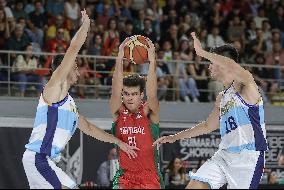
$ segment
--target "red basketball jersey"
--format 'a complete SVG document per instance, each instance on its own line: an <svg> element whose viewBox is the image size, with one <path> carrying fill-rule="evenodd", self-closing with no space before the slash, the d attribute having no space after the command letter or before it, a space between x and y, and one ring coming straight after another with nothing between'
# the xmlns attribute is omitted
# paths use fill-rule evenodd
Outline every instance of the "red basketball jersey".
<svg viewBox="0 0 284 190"><path fill-rule="evenodd" d="M151 124L151 122L144 112L144 104L142 104L139 109L138 113L132 113L127 109L123 105L120 111L118 119L114 125L114 132L116 137L124 142L128 143L131 146L136 146L141 150L137 151L138 156L134 159L130 159L127 154L120 150L118 152L120 166L123 170L127 171L131 171L135 172L143 170L152 171L156 171L155 149L152 145L154 141L153 132L152 128L157 128L158 130L158 125Z"/></svg>

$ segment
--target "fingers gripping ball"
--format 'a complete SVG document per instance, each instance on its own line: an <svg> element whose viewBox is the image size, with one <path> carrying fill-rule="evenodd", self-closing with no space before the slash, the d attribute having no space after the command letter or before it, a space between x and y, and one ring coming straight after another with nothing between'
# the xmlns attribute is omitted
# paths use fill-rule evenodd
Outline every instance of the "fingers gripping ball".
<svg viewBox="0 0 284 190"><path fill-rule="evenodd" d="M134 36L131 36L129 40L124 48L124 57L129 61L135 64L144 64L148 59L148 50L147 50L149 46L147 41L146 38L146 37L138 35Z"/></svg>

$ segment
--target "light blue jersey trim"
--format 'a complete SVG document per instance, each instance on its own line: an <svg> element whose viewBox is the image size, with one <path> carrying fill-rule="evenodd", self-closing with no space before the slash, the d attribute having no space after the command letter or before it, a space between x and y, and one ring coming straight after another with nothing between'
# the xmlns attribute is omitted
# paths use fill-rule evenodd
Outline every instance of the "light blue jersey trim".
<svg viewBox="0 0 284 190"><path fill-rule="evenodd" d="M202 177L196 176L193 175L195 174L190 175L189 173L190 179L195 180L209 184L210 188L213 189L214 189L213 184L209 181L211 180Z"/></svg>
<svg viewBox="0 0 284 190"><path fill-rule="evenodd" d="M44 105L46 106L43 106L37 109L36 115L34 123L34 128L35 128L41 125L42 124L46 124L47 122L47 117L48 105Z"/></svg>
<svg viewBox="0 0 284 190"><path fill-rule="evenodd" d="M59 109L58 112L58 117L63 119L58 120L57 124L57 128L60 128L66 130L66 132L71 133L69 134L74 134L77 125L78 117L76 113L67 110L61 109ZM38 127L43 124L47 125L47 114L48 106L43 106L43 107L38 109L37 112L34 124L34 128ZM76 123L73 122L76 121Z"/></svg>
<svg viewBox="0 0 284 190"><path fill-rule="evenodd" d="M230 147L225 150L229 150L227 151L234 153L239 153L243 150L245 149L248 150L256 150L255 146L255 142L252 143L244 144L240 146Z"/></svg>
<svg viewBox="0 0 284 190"><path fill-rule="evenodd" d="M39 153L40 151L41 146L43 141L37 140L39 141L36 141L32 143L25 145L25 148L32 151L37 152ZM53 145L52 144L51 153L51 158L57 158L59 154L62 150L60 150L57 146Z"/></svg>

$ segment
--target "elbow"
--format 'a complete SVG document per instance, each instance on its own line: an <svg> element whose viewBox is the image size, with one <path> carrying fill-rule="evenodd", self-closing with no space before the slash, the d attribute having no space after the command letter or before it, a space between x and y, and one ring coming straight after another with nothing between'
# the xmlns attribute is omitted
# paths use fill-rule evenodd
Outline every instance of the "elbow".
<svg viewBox="0 0 284 190"><path fill-rule="evenodd" d="M205 127L206 134L211 132L212 131L213 131L210 127L208 120L204 121L203 125L204 123L204 129Z"/></svg>

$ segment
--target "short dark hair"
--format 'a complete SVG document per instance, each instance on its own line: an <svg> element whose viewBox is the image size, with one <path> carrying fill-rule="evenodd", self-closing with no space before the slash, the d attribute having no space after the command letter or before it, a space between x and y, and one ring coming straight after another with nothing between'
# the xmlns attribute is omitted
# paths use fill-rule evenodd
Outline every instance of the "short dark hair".
<svg viewBox="0 0 284 190"><path fill-rule="evenodd" d="M129 87L137 87L139 86L141 94L143 91L144 93L145 86L145 82L144 78L137 74L132 74L134 75L130 75L123 78L123 85Z"/></svg>
<svg viewBox="0 0 284 190"><path fill-rule="evenodd" d="M218 47L212 48L210 50L211 53L215 53L219 55L225 56L232 59L236 62L238 63L239 61L239 54L235 47L234 46L229 44L226 44Z"/></svg>
<svg viewBox="0 0 284 190"><path fill-rule="evenodd" d="M51 65L51 69L53 73L61 63L63 61L64 55L65 54L58 54L57 56L56 54L52 61Z"/></svg>

